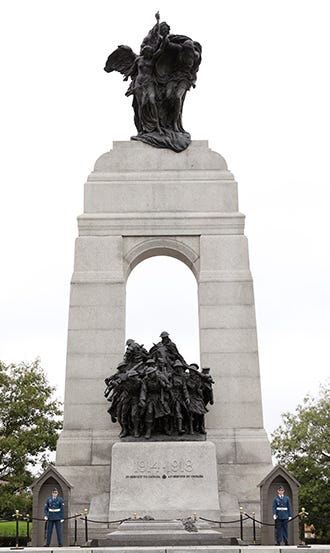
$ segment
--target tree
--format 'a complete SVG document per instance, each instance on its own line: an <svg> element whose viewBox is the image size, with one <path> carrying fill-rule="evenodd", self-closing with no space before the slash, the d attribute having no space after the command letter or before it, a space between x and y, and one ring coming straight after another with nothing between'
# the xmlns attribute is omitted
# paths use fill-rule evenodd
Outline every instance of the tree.
<svg viewBox="0 0 330 553"><path fill-rule="evenodd" d="M0 514L5 515L11 515L17 507L26 513L31 503L31 495L28 490L34 478L35 467L40 466L43 470L49 462L49 453L55 449L59 430L62 428L62 414L61 405L53 396L55 388L49 385L44 369L40 365L40 359L30 363L11 364L7 365L0 361L0 481Z"/></svg>
<svg viewBox="0 0 330 553"><path fill-rule="evenodd" d="M295 476L300 483L299 501L300 507L304 506L309 515L308 521L315 526L317 535L323 540L330 540L330 395L330 385L328 383L320 387L319 397L315 398L310 395L306 396L303 401L296 409L295 414L283 413L282 418L283 424L278 427L272 435L272 451L279 462Z"/></svg>

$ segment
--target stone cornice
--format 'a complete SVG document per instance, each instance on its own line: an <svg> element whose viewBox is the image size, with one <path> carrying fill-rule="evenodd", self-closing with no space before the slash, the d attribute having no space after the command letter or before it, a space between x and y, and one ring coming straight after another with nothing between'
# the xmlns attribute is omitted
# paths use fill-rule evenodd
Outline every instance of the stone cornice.
<svg viewBox="0 0 330 553"><path fill-rule="evenodd" d="M79 236L110 235L121 235L125 236L140 235L197 235L210 234L221 235L223 234L240 235L244 234L244 228L245 216L239 212L233 213L199 213L183 212L162 212L156 213L152 212L130 213L86 213L78 217Z"/></svg>

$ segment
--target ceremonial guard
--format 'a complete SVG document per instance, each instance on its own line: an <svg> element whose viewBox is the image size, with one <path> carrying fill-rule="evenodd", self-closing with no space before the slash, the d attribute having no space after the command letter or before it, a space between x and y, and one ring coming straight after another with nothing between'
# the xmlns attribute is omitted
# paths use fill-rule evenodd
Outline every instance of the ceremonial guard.
<svg viewBox="0 0 330 553"><path fill-rule="evenodd" d="M277 494L273 500L272 509L273 517L275 521L275 533L276 545L280 545L283 540L285 545L288 545L288 522L292 517L292 509L290 500L288 496L284 495L284 488L280 485L277 490Z"/></svg>
<svg viewBox="0 0 330 553"><path fill-rule="evenodd" d="M47 522L47 540L46 545L49 546L51 541L53 526L55 525L57 535L58 545L60 547L62 547L62 529L61 525L64 521L64 501L58 494L57 488L53 488L51 492L51 496L47 498L44 508L44 518Z"/></svg>

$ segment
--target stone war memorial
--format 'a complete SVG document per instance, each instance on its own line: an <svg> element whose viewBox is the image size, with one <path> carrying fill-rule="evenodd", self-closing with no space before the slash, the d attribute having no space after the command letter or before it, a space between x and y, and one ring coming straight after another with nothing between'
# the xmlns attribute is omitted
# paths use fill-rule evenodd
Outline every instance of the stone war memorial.
<svg viewBox="0 0 330 553"><path fill-rule="evenodd" d="M84 213L79 216L70 299L65 396L64 427L57 444L56 471L69 487L68 515L88 510L88 517L101 524L91 525L90 536L94 545L214 545L236 535L240 508L260 516L260 490L258 486L272 470L270 447L263 422L253 284L249 266L248 244L244 232L244 215L238 211L238 186L223 157L209 148L206 140L193 140L183 126L182 111L187 92L194 93L203 49L198 42L182 34L172 34L157 12L155 24L144 38L137 56L129 46L121 45L110 54L105 64L105 72L119 71L129 81L126 96L131 97L137 135L126 141L114 141L112 149L99 157L84 187ZM155 328L151 338L156 344L149 350L125 334L125 308L126 282L131 271L143 260L158 255L172 256L187 265L195 276L198 286L200 359L192 363L180 354L180 337L171 335L171 328ZM195 519L193 532L187 532L183 522ZM129 519L126 523L109 527L108 522ZM224 526L215 525L207 521L222 521Z"/></svg>

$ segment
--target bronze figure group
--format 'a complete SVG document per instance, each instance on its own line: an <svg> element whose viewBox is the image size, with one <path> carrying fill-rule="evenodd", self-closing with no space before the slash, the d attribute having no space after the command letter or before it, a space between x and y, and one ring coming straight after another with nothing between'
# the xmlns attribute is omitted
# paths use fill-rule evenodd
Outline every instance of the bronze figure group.
<svg viewBox="0 0 330 553"><path fill-rule="evenodd" d="M155 433L169 436L187 433L191 435L195 433L205 434L204 415L208 412L207 405L213 405L213 381L209 368L204 368L200 371L198 365L194 363L188 365L167 332L163 331L160 336L162 340L156 344L148 351L141 345L129 338L126 343L126 349L123 360L117 367L117 372L105 379L106 387L104 395L110 403L109 412L112 422L119 422L121 428L120 437L133 436L138 439L141 435L148 439Z"/></svg>
<svg viewBox="0 0 330 553"><path fill-rule="evenodd" d="M136 55L129 46L121 45L108 57L105 67L106 72L118 71L124 75L124 81L131 77L131 82L125 96L133 96L134 122L138 132L137 136L131 138L134 140L139 140L159 148L168 148L178 152L187 148L191 141L190 134L185 131L182 124L182 112L184 100L187 92L191 87L195 87L197 73L201 60L202 45L186 36L170 34L170 26L165 22L160 22L159 11L155 15L156 23L143 40L140 47L140 54Z"/></svg>

